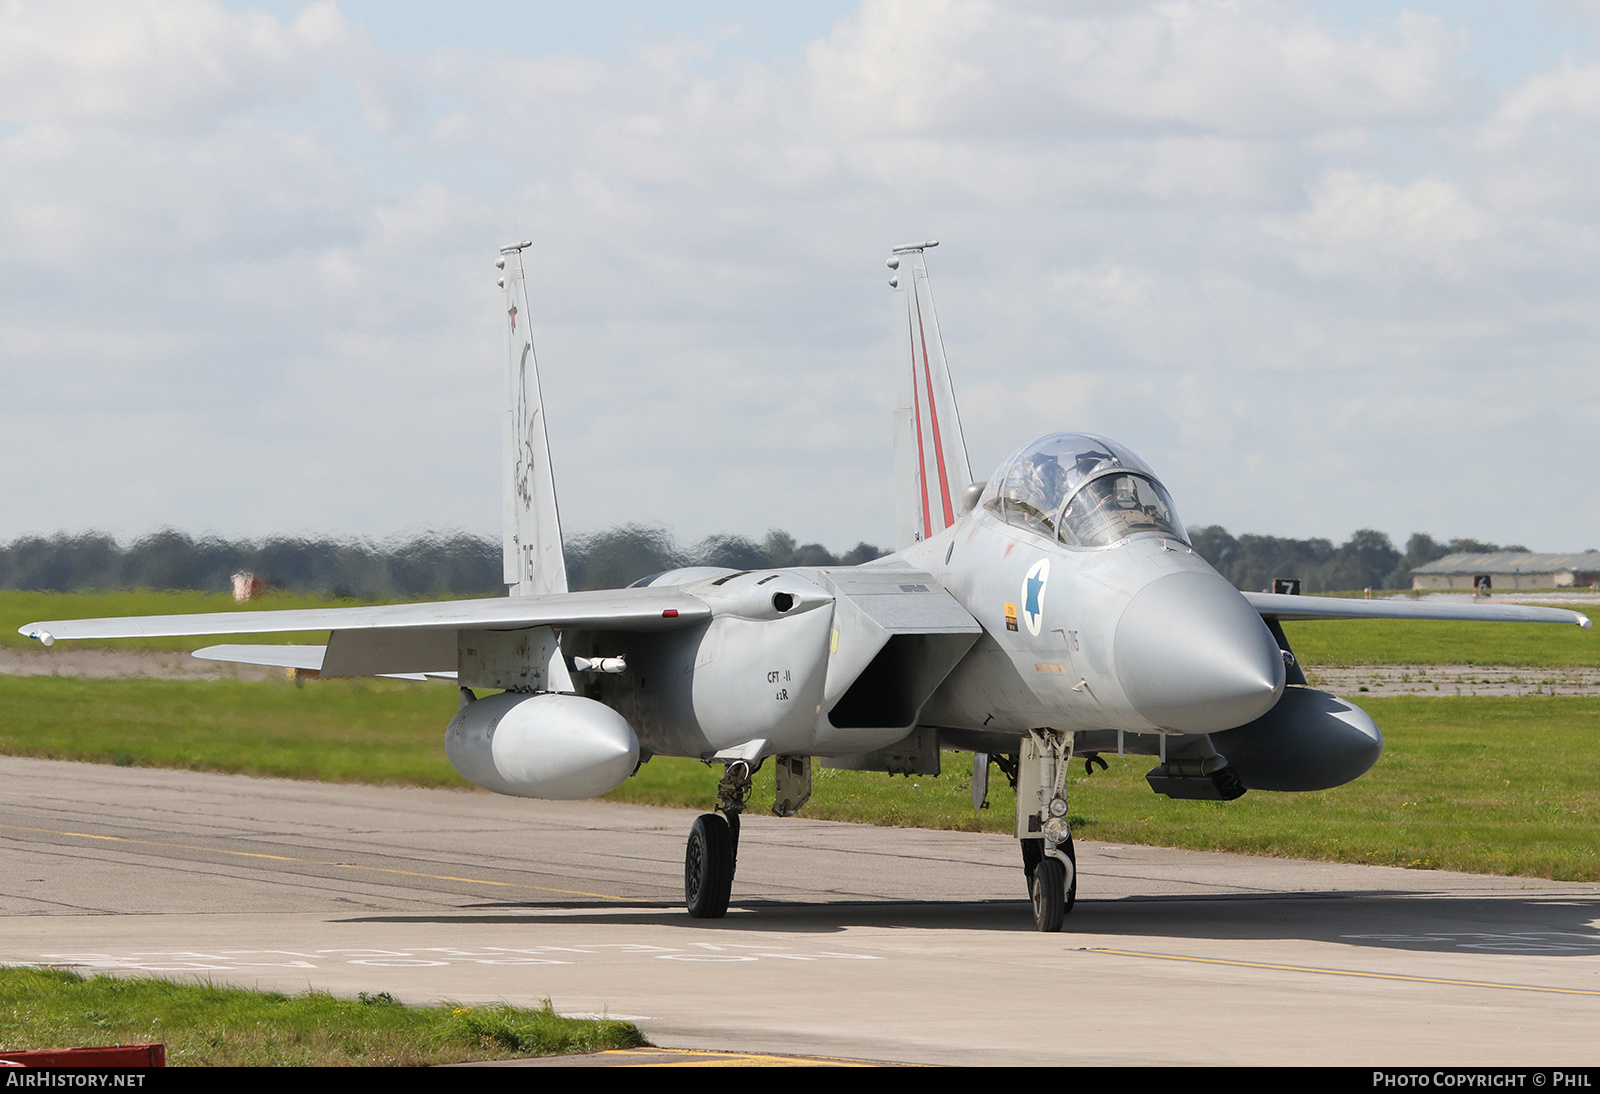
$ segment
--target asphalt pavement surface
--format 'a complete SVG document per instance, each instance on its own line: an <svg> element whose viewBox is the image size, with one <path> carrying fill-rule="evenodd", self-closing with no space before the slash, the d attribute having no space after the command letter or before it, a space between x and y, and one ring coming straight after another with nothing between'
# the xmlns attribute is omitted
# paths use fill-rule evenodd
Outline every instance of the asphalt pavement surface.
<svg viewBox="0 0 1600 1094"><path fill-rule="evenodd" d="M1003 836L900 829L746 815L730 914L723 921L692 921L681 908L683 845L694 813L596 802L537 802L462 791L327 784L0 757L0 962L182 976L288 991L388 992L407 1002L552 1002L560 1012L630 1018L658 1045L676 1048L946 1064L1118 1064L1595 1065L1600 1054L1600 886L1080 842L1079 902L1061 935L1034 932L1015 841Z"/></svg>

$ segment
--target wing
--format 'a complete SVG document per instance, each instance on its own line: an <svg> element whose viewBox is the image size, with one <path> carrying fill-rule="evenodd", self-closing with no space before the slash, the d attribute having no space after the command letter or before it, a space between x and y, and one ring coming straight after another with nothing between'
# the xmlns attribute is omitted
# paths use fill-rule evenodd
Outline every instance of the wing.
<svg viewBox="0 0 1600 1094"><path fill-rule="evenodd" d="M27 624L18 631L48 645L57 640L332 631L318 670L325 676L391 675L415 673L438 674L457 671L459 637L462 632L519 631L545 627L581 627L618 631L657 631L689 626L711 618L707 603L678 589L667 587L374 606L45 621Z"/></svg>
<svg viewBox="0 0 1600 1094"><path fill-rule="evenodd" d="M1568 610L1516 604L1483 604L1419 602L1404 600L1371 600L1265 593L1243 592L1244 597L1264 618L1285 621L1325 619L1411 619L1558 623L1575 624L1586 630L1592 628L1591 620L1581 613Z"/></svg>

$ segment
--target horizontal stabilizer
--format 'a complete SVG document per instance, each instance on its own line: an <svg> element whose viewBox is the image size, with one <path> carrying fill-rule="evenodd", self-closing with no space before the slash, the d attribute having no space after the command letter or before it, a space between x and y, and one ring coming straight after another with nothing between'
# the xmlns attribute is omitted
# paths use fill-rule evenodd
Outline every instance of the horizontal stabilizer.
<svg viewBox="0 0 1600 1094"><path fill-rule="evenodd" d="M321 669L326 647L314 645L247 645L237 644L212 646L193 651L192 656L198 659L229 663L297 669L315 672Z"/></svg>
<svg viewBox="0 0 1600 1094"><path fill-rule="evenodd" d="M292 669L315 674L321 673L327 647L311 645L249 645L238 644L210 646L193 652L194 658L220 662ZM430 679L453 680L457 674L453 672L434 672L430 673L384 673L380 675L390 678L422 681Z"/></svg>
<svg viewBox="0 0 1600 1094"><path fill-rule="evenodd" d="M1243 597L1264 617L1287 621L1326 619L1411 619L1566 623L1590 629L1591 620L1580 612L1528 605L1417 601L1388 599L1370 600L1284 594L1245 592Z"/></svg>

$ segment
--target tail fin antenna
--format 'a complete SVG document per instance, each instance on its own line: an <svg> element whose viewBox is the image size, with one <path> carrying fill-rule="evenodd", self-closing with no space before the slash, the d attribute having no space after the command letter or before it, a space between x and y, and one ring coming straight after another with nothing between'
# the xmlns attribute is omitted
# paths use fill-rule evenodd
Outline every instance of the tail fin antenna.
<svg viewBox="0 0 1600 1094"><path fill-rule="evenodd" d="M902 549L954 525L960 496L971 480L970 464L936 314L924 254L937 240L895 247L888 262L897 308L896 337L902 375L895 413L896 549Z"/></svg>
<svg viewBox="0 0 1600 1094"><path fill-rule="evenodd" d="M507 340L506 409L503 421L503 578L513 596L568 592L561 531L540 386L533 346L521 252L532 244L526 241L501 248L502 285L505 295Z"/></svg>

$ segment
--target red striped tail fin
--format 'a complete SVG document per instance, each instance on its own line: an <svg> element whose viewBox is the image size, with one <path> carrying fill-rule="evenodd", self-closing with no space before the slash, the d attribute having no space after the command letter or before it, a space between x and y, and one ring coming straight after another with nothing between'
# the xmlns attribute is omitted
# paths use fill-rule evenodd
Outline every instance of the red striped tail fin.
<svg viewBox="0 0 1600 1094"><path fill-rule="evenodd" d="M896 338L902 376L895 411L896 549L902 549L952 526L960 513L960 496L971 481L970 466L935 310L924 254L937 240L895 247L889 263L897 308Z"/></svg>

